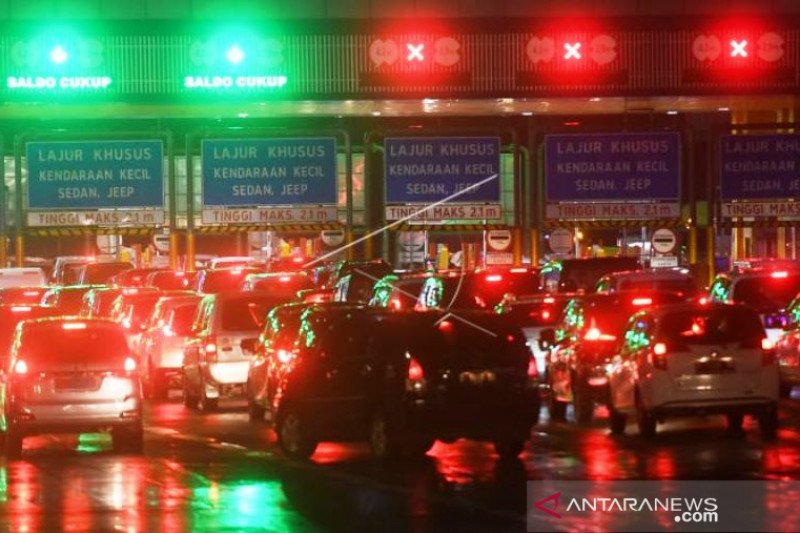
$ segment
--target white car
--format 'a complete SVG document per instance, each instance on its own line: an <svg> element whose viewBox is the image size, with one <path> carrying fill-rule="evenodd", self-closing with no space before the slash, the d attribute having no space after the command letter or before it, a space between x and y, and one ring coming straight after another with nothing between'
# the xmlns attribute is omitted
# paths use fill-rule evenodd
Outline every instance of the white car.
<svg viewBox="0 0 800 533"><path fill-rule="evenodd" d="M670 417L721 414L727 415L730 430L740 430L744 414L756 416L762 433L767 439L775 436L778 424L777 405L779 395L778 370L775 351L766 336L758 314L748 307L737 305L692 304L688 303L667 306L639 312L630 319L618 354L613 358L609 373L609 406L611 429L616 434L624 432L627 416L635 416L641 435L653 436L657 422Z"/></svg>

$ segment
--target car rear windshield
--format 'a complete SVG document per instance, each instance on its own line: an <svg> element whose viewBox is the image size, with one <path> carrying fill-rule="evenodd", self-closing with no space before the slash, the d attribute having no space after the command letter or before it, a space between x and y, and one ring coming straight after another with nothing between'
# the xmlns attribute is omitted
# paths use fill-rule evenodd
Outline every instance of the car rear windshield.
<svg viewBox="0 0 800 533"><path fill-rule="evenodd" d="M686 297L690 297L696 294L697 289L693 279L687 278L685 279L671 279L629 280L620 282L619 290L624 291L656 291L671 292Z"/></svg>
<svg viewBox="0 0 800 533"><path fill-rule="evenodd" d="M114 324L93 324L89 322L69 322L56 321L52 322L29 324L22 336L19 351L20 356L24 358L28 364L44 370L72 370L76 364L94 367L101 367L114 370L123 368L125 357L129 355L127 343L121 328Z"/></svg>
<svg viewBox="0 0 800 533"><path fill-rule="evenodd" d="M100 263L96 264L86 265L83 280L83 284L99 284L107 282L110 278L119 273L128 270L132 268L130 264L120 263Z"/></svg>
<svg viewBox="0 0 800 533"><path fill-rule="evenodd" d="M60 291L56 305L57 308L60 314L65 315L71 315L78 314L82 307L83 301L83 297L88 290L88 288L84 290L77 289Z"/></svg>
<svg viewBox="0 0 800 533"><path fill-rule="evenodd" d="M155 272L149 275L147 279L146 285L151 286L165 290L179 290L189 288L192 283L194 275L187 273L180 273L169 271L164 272Z"/></svg>
<svg viewBox="0 0 800 533"><path fill-rule="evenodd" d="M191 329L198 305L197 303L175 306L170 325L171 329L178 335L188 335Z"/></svg>
<svg viewBox="0 0 800 533"><path fill-rule="evenodd" d="M258 291L269 291L287 298L293 298L299 290L313 289L313 283L309 277L304 275L287 274L285 275L278 275L252 279L248 284L248 289Z"/></svg>
<svg viewBox="0 0 800 533"><path fill-rule="evenodd" d="M140 325L141 324L148 319L161 296L158 292L152 295L141 296L131 301L132 312L131 315L131 320L132 324Z"/></svg>
<svg viewBox="0 0 800 533"><path fill-rule="evenodd" d="M734 285L733 294L733 301L750 306L761 312L772 312L786 307L800 291L800 274L790 273L783 276L775 276L768 274L763 276L743 278Z"/></svg>
<svg viewBox="0 0 800 533"><path fill-rule="evenodd" d="M752 310L740 308L716 308L689 312L685 311L666 314L661 320L658 339L669 344L680 345L692 345L738 343L744 343L755 347L760 345L760 340L765 336L759 317Z"/></svg>
<svg viewBox="0 0 800 533"><path fill-rule="evenodd" d="M608 273L638 269L638 259L631 257L620 257L618 258L607 258L600 260L568 260L563 262L559 282L559 290L567 292L581 289L589 291L593 290L600 278Z"/></svg>
<svg viewBox="0 0 800 533"><path fill-rule="evenodd" d="M222 303L221 320L222 329L226 331L248 331L259 330L263 325L267 315L274 307L284 302L271 296L246 296L226 300Z"/></svg>
<svg viewBox="0 0 800 533"><path fill-rule="evenodd" d="M224 292L233 292L238 291L245 277L249 274L256 272L251 269L223 269L219 270L211 270L205 271L201 286L199 290L205 293L212 294Z"/></svg>

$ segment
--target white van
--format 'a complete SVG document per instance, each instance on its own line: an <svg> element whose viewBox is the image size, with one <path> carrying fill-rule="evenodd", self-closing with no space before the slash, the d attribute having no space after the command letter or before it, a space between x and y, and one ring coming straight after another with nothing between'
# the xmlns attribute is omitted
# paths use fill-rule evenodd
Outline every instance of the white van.
<svg viewBox="0 0 800 533"><path fill-rule="evenodd" d="M48 284L43 270L37 267L25 267L23 268L4 268L0 269L0 288L28 286L44 286Z"/></svg>

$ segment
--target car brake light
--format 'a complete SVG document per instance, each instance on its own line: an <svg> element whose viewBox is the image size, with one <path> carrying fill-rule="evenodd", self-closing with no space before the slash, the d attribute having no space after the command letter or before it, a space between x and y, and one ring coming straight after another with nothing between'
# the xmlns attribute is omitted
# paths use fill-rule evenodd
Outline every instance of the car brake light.
<svg viewBox="0 0 800 533"><path fill-rule="evenodd" d="M416 359L412 357L409 362L408 372L407 376L409 381L413 383L418 383L423 382L425 378L424 371L422 367Z"/></svg>
<svg viewBox="0 0 800 533"><path fill-rule="evenodd" d="M402 303L400 299L398 298L392 298L390 301L390 307L395 310L400 310L402 307Z"/></svg>
<svg viewBox="0 0 800 533"><path fill-rule="evenodd" d="M494 274L490 275L487 275L485 279L486 279L487 282L491 282L492 283L502 281L502 275L498 274Z"/></svg>
<svg viewBox="0 0 800 533"><path fill-rule="evenodd" d="M175 332L173 330L169 325L166 325L162 327L162 332L165 337L173 337L175 336Z"/></svg>
<svg viewBox="0 0 800 533"><path fill-rule="evenodd" d="M449 320L443 320L439 322L437 326L440 331L445 332L450 332L453 330L454 326L453 322Z"/></svg>
<svg viewBox="0 0 800 533"><path fill-rule="evenodd" d="M527 371L527 375L529 379L534 379L538 378L538 370L535 359L531 357L529 360Z"/></svg>
<svg viewBox="0 0 800 533"><path fill-rule="evenodd" d="M62 328L65 330L81 330L86 329L87 325L84 323L67 322L67 323L62 324Z"/></svg>
<svg viewBox="0 0 800 533"><path fill-rule="evenodd" d="M303 258L301 257L294 257L292 261L295 263L301 263L303 262Z"/></svg>
<svg viewBox="0 0 800 533"><path fill-rule="evenodd" d="M788 278L788 272L786 271L775 271L771 273L771 277L775 279L784 279Z"/></svg>
<svg viewBox="0 0 800 533"><path fill-rule="evenodd" d="M25 361L20 359L21 360L17 360L14 366L14 371L16 374L23 375L27 373L28 371L28 367L26 362Z"/></svg>
<svg viewBox="0 0 800 533"><path fill-rule="evenodd" d="M706 297L701 297L698 302L700 306L701 305L708 305L709 303L709 299Z"/></svg>
<svg viewBox="0 0 800 533"><path fill-rule="evenodd" d="M597 328L592 327L587 330L584 336L584 340L591 341L612 341L617 338L613 335L603 333Z"/></svg>
<svg viewBox="0 0 800 533"><path fill-rule="evenodd" d="M31 297L40 295L38 291L26 291L22 294L25 296Z"/></svg>
<svg viewBox="0 0 800 533"><path fill-rule="evenodd" d="M637 298L634 298L631 303L635 306L647 306L652 305L653 301L652 298L648 297L641 297Z"/></svg>
<svg viewBox="0 0 800 533"><path fill-rule="evenodd" d="M294 354L291 350L279 349L276 354L279 362L285 365L291 362L294 358Z"/></svg>
<svg viewBox="0 0 800 533"><path fill-rule="evenodd" d="M770 339L766 338L762 338L761 342L762 352L762 366L769 366L775 364L776 360L776 353L774 343Z"/></svg>
<svg viewBox="0 0 800 533"><path fill-rule="evenodd" d="M29 306L12 306L11 309L12 312L17 313L29 312L33 309Z"/></svg>
<svg viewBox="0 0 800 533"><path fill-rule="evenodd" d="M127 372L132 372L136 370L137 366L135 359L131 357L126 357L124 363L124 370Z"/></svg>
<svg viewBox="0 0 800 533"><path fill-rule="evenodd" d="M207 354L212 354L216 353L217 349L217 345L213 342L209 342L204 345L204 352Z"/></svg>
<svg viewBox="0 0 800 533"><path fill-rule="evenodd" d="M551 319L552 314L551 313L549 310L546 309L541 312L541 319L546 321Z"/></svg>
<svg viewBox="0 0 800 533"><path fill-rule="evenodd" d="M526 268L514 268L510 269L510 272L515 273L524 273L528 272L528 269Z"/></svg>
<svg viewBox="0 0 800 533"><path fill-rule="evenodd" d="M279 279L280 282L288 282L291 280L291 276L285 275L284 276L280 276Z"/></svg>
<svg viewBox="0 0 800 533"><path fill-rule="evenodd" d="M130 318L129 318L125 317L127 318L122 319L121 324L125 329L131 329L132 324Z"/></svg>
<svg viewBox="0 0 800 533"><path fill-rule="evenodd" d="M555 298L553 297L547 297L543 299L543 303L547 304L551 304L555 303Z"/></svg>
<svg viewBox="0 0 800 533"><path fill-rule="evenodd" d="M136 288L126 288L122 290L122 293L125 295L134 295L138 294L139 290Z"/></svg>
<svg viewBox="0 0 800 533"><path fill-rule="evenodd" d="M659 342L654 345L653 350L654 354L659 356L664 355L667 353L667 348L665 343L663 343Z"/></svg>
<svg viewBox="0 0 800 533"><path fill-rule="evenodd" d="M652 353L648 357L649 362L656 368L664 370L668 369L667 368L667 361L666 357L668 350L668 348L666 344L662 342L659 342L654 344L652 348Z"/></svg>

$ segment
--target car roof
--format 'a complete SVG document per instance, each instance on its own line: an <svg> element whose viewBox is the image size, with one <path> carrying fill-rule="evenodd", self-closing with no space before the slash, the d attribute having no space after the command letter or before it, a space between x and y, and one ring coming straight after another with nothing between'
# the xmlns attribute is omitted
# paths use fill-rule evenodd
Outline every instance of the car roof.
<svg viewBox="0 0 800 533"><path fill-rule="evenodd" d="M800 275L800 262L796 265L783 265L778 266L774 265L765 265L743 270L734 270L719 274L717 277L722 278L728 278L732 280L751 278L758 278L767 276L774 272L785 271L794 275Z"/></svg>
<svg viewBox="0 0 800 533"><path fill-rule="evenodd" d="M649 314L655 317L660 317L666 314L689 312L694 312L700 310L719 310L742 309L751 311L755 314L757 312L747 305L739 304L728 304L709 302L710 303L688 302L682 302L680 303L666 304L646 309Z"/></svg>
<svg viewBox="0 0 800 533"><path fill-rule="evenodd" d="M625 271L610 273L603 277L611 277L617 279L633 280L666 279L684 279L691 278L688 270L684 269L653 269L649 269Z"/></svg>

